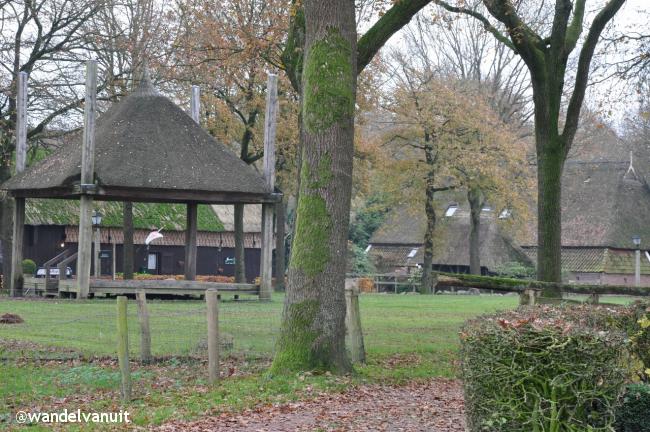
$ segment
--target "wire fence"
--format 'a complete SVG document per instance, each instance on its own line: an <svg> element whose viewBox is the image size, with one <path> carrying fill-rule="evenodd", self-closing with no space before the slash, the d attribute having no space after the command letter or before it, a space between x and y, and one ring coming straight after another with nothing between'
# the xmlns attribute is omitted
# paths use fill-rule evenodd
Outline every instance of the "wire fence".
<svg viewBox="0 0 650 432"><path fill-rule="evenodd" d="M116 301L112 299L77 302L73 300L41 301L34 299L26 299L22 301L10 301L11 308L2 308L0 314L15 315L21 322L3 324L0 328L0 359L15 359L52 360L74 358L84 359L117 357ZM153 299L147 301L152 355L155 361L173 358L207 359L207 311L205 301L174 301ZM224 356L271 357L280 319L275 308L252 301L222 301L219 308L220 350ZM139 361L141 354L141 332L136 301L129 298L127 311L129 354L132 361Z"/></svg>

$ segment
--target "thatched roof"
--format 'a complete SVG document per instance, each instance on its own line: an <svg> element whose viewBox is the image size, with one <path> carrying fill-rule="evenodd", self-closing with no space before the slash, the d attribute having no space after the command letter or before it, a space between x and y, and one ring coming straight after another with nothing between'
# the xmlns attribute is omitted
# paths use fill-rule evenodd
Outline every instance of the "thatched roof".
<svg viewBox="0 0 650 432"><path fill-rule="evenodd" d="M370 241L371 247L368 253L379 267L402 266L419 264L423 262L423 245L426 226L426 218L423 211L415 212L398 207L388 217L386 221L372 237ZM470 230L469 207L467 202L439 199L436 204L438 217L434 240L434 265L469 266L469 236ZM505 263L517 261L528 265L532 264L522 249L516 246L507 233L508 222L498 220L496 211L484 211L481 216L480 243L479 252L482 266L492 269ZM445 217L444 212L451 203L458 204L458 209L453 216ZM407 256L415 250L415 255L411 257ZM449 195L440 194L448 199Z"/></svg>
<svg viewBox="0 0 650 432"><path fill-rule="evenodd" d="M600 247L563 247L562 252L561 260L562 270L567 271L585 273L630 274L634 274L635 270L635 251L627 249L606 248ZM646 255L645 251L642 251L640 263L640 273L645 275L650 274L650 260ZM537 258L537 247L527 247L523 249L534 263Z"/></svg>
<svg viewBox="0 0 650 432"><path fill-rule="evenodd" d="M156 92L146 78L134 93L113 106L98 118L95 137L95 182L101 188L95 199L171 202L195 201L209 203L247 202L254 203L273 201L272 193L259 173L218 142L198 125L179 107L170 100ZM80 137L1 185L15 196L36 197L73 197L78 194L81 168L81 141Z"/></svg>
<svg viewBox="0 0 650 432"><path fill-rule="evenodd" d="M628 173L629 160L617 161L573 161L566 162L562 178L562 245L570 247L608 247L633 249L632 236L639 235L642 239L642 245L650 245L650 189L640 174L635 177L632 173ZM525 246L537 245L536 230L531 229L527 238L521 243ZM621 155L623 159L629 156Z"/></svg>
<svg viewBox="0 0 650 432"><path fill-rule="evenodd" d="M133 203L133 219L134 227L147 230L158 229L177 231L183 231L186 227L186 208L183 204L161 203ZM26 201L26 225L54 225L75 226L79 225L79 201L73 200L49 199L31 199ZM102 227L123 227L123 210L122 203L116 202L105 202L103 203L96 203L96 207L102 215ZM199 231L224 231L224 226L210 205L199 205L197 220Z"/></svg>
<svg viewBox="0 0 650 432"><path fill-rule="evenodd" d="M244 221L243 219L244 232L261 232L262 206L260 205L246 205L244 208ZM234 231L234 206L230 205L213 205L212 208L223 225L225 231Z"/></svg>

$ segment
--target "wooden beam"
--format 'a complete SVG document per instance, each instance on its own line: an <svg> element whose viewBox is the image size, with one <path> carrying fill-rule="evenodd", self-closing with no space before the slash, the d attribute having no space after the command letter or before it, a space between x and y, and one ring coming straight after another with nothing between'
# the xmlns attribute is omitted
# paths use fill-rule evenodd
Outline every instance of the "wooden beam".
<svg viewBox="0 0 650 432"><path fill-rule="evenodd" d="M15 297L22 296L23 292L24 279L22 263L23 259L24 228L25 220L25 199L21 198L16 198L14 204L14 215L13 237L11 263L11 273L10 296Z"/></svg>
<svg viewBox="0 0 650 432"><path fill-rule="evenodd" d="M191 116L194 121L198 124L200 124L200 87L194 84L191 89L190 110Z"/></svg>
<svg viewBox="0 0 650 432"><path fill-rule="evenodd" d="M23 248L25 213L25 198L16 198L14 204L14 219L11 264L10 296L21 296L23 293L23 284L24 284L22 263L23 259ZM26 165L27 143L27 92L28 73L23 72L18 73L17 88L17 111L16 134L16 174L23 172Z"/></svg>
<svg viewBox="0 0 650 432"><path fill-rule="evenodd" d="M84 126L82 147L81 180L82 185L94 184L95 125L97 78L97 63L94 59L86 62L86 91L84 113ZM80 210L77 270L78 293L78 299L87 298L89 293L90 272L91 266L92 224L92 216L93 196L88 194L82 194L80 198Z"/></svg>
<svg viewBox="0 0 650 432"><path fill-rule="evenodd" d="M165 203L185 203L189 201L194 201L200 204L233 204L237 203L248 204L276 203L282 200L282 193L267 193L261 194L255 193L182 190L151 188L133 188L104 186L95 191L89 190L83 192L99 201L123 201ZM70 187L60 187L41 189L9 190L9 194L13 197L36 198L77 199L82 195L81 188L77 184Z"/></svg>
<svg viewBox="0 0 650 432"><path fill-rule="evenodd" d="M185 280L195 280L196 276L197 256L197 230L198 208L197 203L193 202L187 204L187 220L185 246Z"/></svg>
<svg viewBox="0 0 650 432"><path fill-rule="evenodd" d="M264 138L264 153L263 166L264 178L269 191L273 192L275 185L275 146L276 122L278 106L277 91L277 75L273 74L269 74L267 82L267 91ZM273 205L267 204L262 204L262 230L260 272L261 285L260 286L260 300L270 300L272 289L272 261L273 239Z"/></svg>

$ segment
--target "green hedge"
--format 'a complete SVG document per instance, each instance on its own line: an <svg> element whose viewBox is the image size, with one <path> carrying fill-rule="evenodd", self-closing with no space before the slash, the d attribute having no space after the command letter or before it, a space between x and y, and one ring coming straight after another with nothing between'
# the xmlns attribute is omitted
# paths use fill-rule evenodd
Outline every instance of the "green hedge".
<svg viewBox="0 0 650 432"><path fill-rule="evenodd" d="M22 261L23 273L24 274L35 275L37 269L37 265L36 264L33 260L29 259L25 259Z"/></svg>
<svg viewBox="0 0 650 432"><path fill-rule="evenodd" d="M638 383L628 386L624 397L617 411L615 428L617 432L650 432L650 386L642 383Z"/></svg>
<svg viewBox="0 0 650 432"><path fill-rule="evenodd" d="M611 431L614 420L616 404L629 376L629 360L626 348L626 334L610 325L621 318L618 310L601 307L579 306L565 306L561 307L539 306L480 318L467 322L461 332L461 355L467 419L471 431L533 432L538 431Z"/></svg>

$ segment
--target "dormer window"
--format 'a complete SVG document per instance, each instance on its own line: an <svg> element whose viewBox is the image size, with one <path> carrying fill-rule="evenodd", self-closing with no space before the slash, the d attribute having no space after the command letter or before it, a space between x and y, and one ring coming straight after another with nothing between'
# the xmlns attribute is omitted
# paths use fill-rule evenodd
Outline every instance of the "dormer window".
<svg viewBox="0 0 650 432"><path fill-rule="evenodd" d="M456 204L450 204L445 212L445 217L449 217L453 216L456 212L458 208L458 205Z"/></svg>
<svg viewBox="0 0 650 432"><path fill-rule="evenodd" d="M512 213L510 209L506 208L502 210L498 217L500 219L506 219L510 217Z"/></svg>

